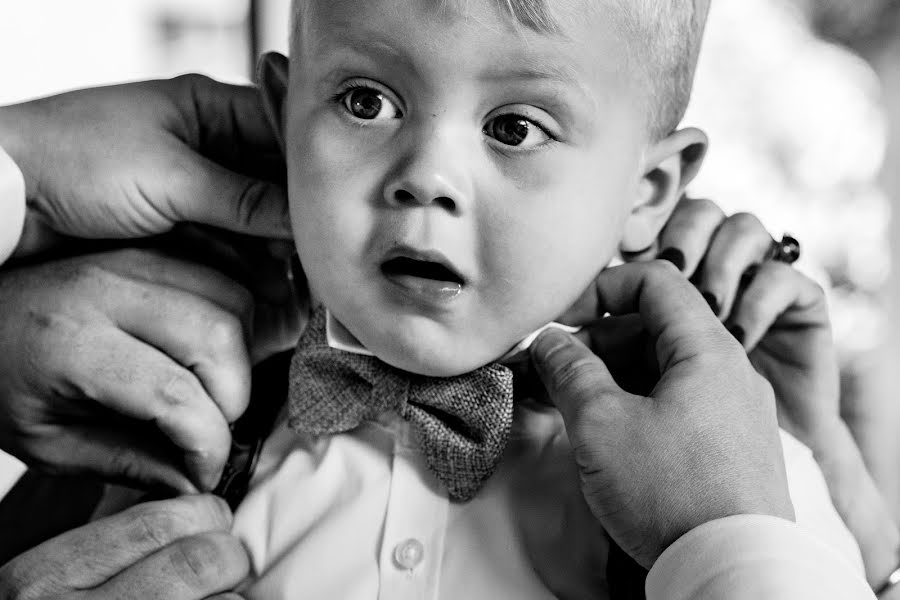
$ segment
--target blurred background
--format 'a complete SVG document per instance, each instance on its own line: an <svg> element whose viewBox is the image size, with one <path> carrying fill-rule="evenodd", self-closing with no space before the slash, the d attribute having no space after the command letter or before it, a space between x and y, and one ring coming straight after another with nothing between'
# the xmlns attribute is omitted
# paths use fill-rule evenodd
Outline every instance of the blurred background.
<svg viewBox="0 0 900 600"><path fill-rule="evenodd" d="M881 441L899 438L893 424L900 424L900 270L892 271L892 264L900 266L900 220L891 220L892 199L900 200L900 111L900 2L893 0L714 0L692 105L685 123L704 127L713 141L708 161L692 193L714 199L729 212L754 211L774 233L789 232L802 240L805 255L798 266L822 283L829 293L842 367L845 410L876 410L883 416ZM256 57L263 51L287 49L289 0L31 0L25 2L3 1L0 25L0 105L89 85L198 72L232 82L250 82ZM867 449L877 471L881 449L880 454ZM0 465L0 488L7 469Z"/></svg>

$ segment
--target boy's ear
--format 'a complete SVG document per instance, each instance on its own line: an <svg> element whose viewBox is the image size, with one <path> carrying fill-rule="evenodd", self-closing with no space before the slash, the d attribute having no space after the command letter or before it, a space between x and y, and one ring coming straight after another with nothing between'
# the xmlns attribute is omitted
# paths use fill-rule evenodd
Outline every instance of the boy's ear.
<svg viewBox="0 0 900 600"><path fill-rule="evenodd" d="M270 125L275 134L283 155L284 151L283 110L288 88L289 62L288 58L278 52L269 52L260 57L257 68L257 79L263 102L263 107Z"/></svg>
<svg viewBox="0 0 900 600"><path fill-rule="evenodd" d="M640 253L651 247L670 216L686 187L698 172L708 146L708 140L704 132L694 128L687 128L678 131L653 145L647 152L645 158L645 172L639 186L638 195L626 222L620 246L622 253Z"/></svg>

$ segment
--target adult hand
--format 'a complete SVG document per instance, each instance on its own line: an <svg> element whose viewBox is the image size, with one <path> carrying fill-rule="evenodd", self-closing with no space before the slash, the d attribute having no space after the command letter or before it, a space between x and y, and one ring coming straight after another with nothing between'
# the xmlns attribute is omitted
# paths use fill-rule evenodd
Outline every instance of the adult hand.
<svg viewBox="0 0 900 600"><path fill-rule="evenodd" d="M127 250L86 256L0 272L0 384L0 447L28 463L55 472L89 471L142 484L160 483L183 492L212 489L218 480L230 449L229 423L243 413L249 398L251 363L247 348L253 305L248 291L214 270L145 251Z"/></svg>
<svg viewBox="0 0 900 600"><path fill-rule="evenodd" d="M608 269L596 280L597 294L602 308L614 315L637 314L651 341L661 378L648 395L635 395L622 390L600 359L576 338L553 329L543 333L532 347L532 358L551 398L561 410L580 471L584 496L596 517L619 546L647 569L670 544L690 530L710 520L737 514L764 514L793 519L793 510L788 492L771 386L754 371L741 347L714 316L698 291L670 264L656 261Z"/></svg>
<svg viewBox="0 0 900 600"><path fill-rule="evenodd" d="M82 238L131 238L166 232L177 222L193 221L260 236L290 238L286 196L280 186L267 182L283 179L283 160L255 89L223 84L198 75L188 75L169 80L142 82L73 92L0 108L0 143L25 174L28 209L25 233L17 250L19 256L37 252L58 241L58 235Z"/></svg>
<svg viewBox="0 0 900 600"><path fill-rule="evenodd" d="M209 496L187 496L177 499L143 504L61 535L14 559L0 569L0 598L11 600L33 600L49 598L87 600L165 598L169 600L238 600L240 596L230 591L242 581L249 571L249 562L242 544L228 533L232 515L223 500Z"/></svg>

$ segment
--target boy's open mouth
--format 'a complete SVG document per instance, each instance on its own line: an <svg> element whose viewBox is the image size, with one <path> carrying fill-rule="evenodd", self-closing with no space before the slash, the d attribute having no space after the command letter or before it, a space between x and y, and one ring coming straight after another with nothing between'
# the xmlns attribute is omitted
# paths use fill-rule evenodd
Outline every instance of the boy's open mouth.
<svg viewBox="0 0 900 600"><path fill-rule="evenodd" d="M466 283L465 277L455 269L451 262L439 252L419 250L405 245L399 245L391 250L380 265L380 269L384 277L394 285L405 297L413 298L430 306L442 306L447 302L454 300L461 294Z"/></svg>
<svg viewBox="0 0 900 600"><path fill-rule="evenodd" d="M454 285L462 286L465 282L461 276L449 267L439 262L417 259L404 256L399 256L382 262L381 269L387 277L401 277L405 276L450 283Z"/></svg>

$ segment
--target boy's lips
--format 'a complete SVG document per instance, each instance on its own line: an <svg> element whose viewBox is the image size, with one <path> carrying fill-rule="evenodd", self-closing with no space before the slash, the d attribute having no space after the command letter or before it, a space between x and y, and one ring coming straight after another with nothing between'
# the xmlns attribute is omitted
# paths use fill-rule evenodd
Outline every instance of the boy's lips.
<svg viewBox="0 0 900 600"><path fill-rule="evenodd" d="M387 253L380 266L381 272L388 280L406 293L418 299L434 302L444 302L452 299L459 295L466 283L466 279L444 255L439 252L431 250L419 250L406 246L397 246Z"/></svg>

